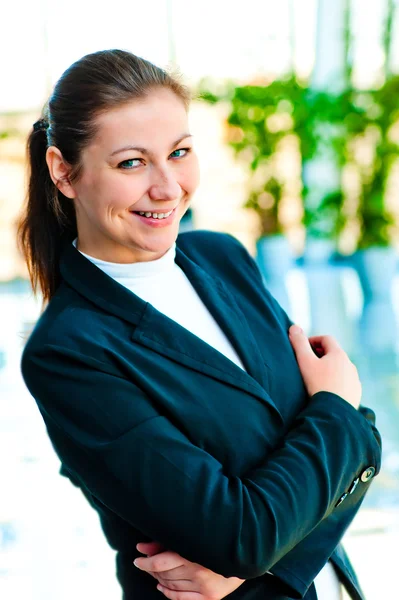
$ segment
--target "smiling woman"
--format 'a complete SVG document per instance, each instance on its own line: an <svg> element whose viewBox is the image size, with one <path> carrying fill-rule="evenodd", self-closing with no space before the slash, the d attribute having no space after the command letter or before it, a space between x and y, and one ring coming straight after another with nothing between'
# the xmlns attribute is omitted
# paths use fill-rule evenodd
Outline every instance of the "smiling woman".
<svg viewBox="0 0 399 600"><path fill-rule="evenodd" d="M47 162L52 180L65 197L73 201L76 213L78 234L78 249L87 254L105 260L122 263L153 260L162 256L175 241L180 220L187 209L198 182L198 165L190 134L185 133L188 127L186 105L169 89L158 86L148 91L145 97L138 100L134 99L96 116L93 122L95 133L90 143L82 150L81 157L82 167L78 178L71 180L68 176L70 166L65 161L59 148L52 145L47 150ZM177 138L175 132L183 132Z"/></svg>
<svg viewBox="0 0 399 600"><path fill-rule="evenodd" d="M31 170L27 205L21 218L19 239L27 261L34 290L39 286L48 303L27 342L21 359L22 375L44 419L52 444L62 463L61 472L80 488L98 514L108 542L117 552L117 575L126 600L156 600L160 591L171 600L218 600L229 595L236 600L340 599L342 582L355 600L364 597L340 542L380 467L381 449L373 412L360 407L361 387L355 367L331 336L307 339L268 292L252 257L238 241L228 235L206 231L179 232L179 223L198 185L199 171L187 120L188 91L166 72L127 52L110 50L88 55L70 67L56 85L42 118L35 123L28 142Z"/></svg>
<svg viewBox="0 0 399 600"><path fill-rule="evenodd" d="M36 123L28 142L31 164L28 206L19 226L19 240L26 256L34 288L41 287L45 299L49 300L59 282L58 261L65 241L77 238L78 249L103 260L122 263L151 260L161 257L176 239L180 220L187 210L198 183L198 165L188 125L189 90L175 78L148 62L128 52L114 50L100 52L87 56L73 64L60 78L40 120Z"/></svg>

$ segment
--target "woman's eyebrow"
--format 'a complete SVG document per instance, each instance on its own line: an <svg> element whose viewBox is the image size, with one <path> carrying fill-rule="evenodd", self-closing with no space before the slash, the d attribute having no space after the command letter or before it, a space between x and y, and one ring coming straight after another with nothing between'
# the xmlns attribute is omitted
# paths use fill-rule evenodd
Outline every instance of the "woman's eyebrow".
<svg viewBox="0 0 399 600"><path fill-rule="evenodd" d="M137 151L141 153L146 155L150 155L151 151L145 148L138 146L129 145L118 149L112 152L110 156L113 156L119 153L130 150ZM189 137L192 137L192 134L186 133L181 136L171 145L171 150L183 140Z"/></svg>

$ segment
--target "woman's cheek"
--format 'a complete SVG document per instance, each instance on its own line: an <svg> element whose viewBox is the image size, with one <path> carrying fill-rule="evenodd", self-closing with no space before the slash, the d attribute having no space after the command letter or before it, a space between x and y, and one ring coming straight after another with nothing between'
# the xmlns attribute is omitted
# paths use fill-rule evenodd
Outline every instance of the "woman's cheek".
<svg viewBox="0 0 399 600"><path fill-rule="evenodd" d="M125 177L126 181L116 181L109 191L108 197L113 206L122 210L130 208L144 196L147 190L144 181L129 181L129 177Z"/></svg>
<svg viewBox="0 0 399 600"><path fill-rule="evenodd" d="M198 160L195 156L189 169L184 175L181 187L189 193L194 193L199 184L200 180L200 172L199 167Z"/></svg>

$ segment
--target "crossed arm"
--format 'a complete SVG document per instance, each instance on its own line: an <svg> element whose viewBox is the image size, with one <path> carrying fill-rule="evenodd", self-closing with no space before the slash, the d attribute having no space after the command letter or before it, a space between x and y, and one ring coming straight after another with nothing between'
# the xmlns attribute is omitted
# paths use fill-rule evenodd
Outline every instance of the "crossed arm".
<svg viewBox="0 0 399 600"><path fill-rule="evenodd" d="M362 415L340 397L328 392L315 394L297 418L281 446L264 458L263 462L242 477L233 476L224 472L223 465L204 450L196 446L166 418L157 414L134 383L102 370L85 356L67 349L45 348L25 357L22 365L24 378L42 413L55 448L63 462L83 481L94 496L150 539L158 541L187 559L227 578L250 579L264 574L333 511L338 500L361 470L372 464L379 470L380 448L369 423ZM120 415L124 415L124 404L135 398L135 409L141 414L142 422L115 437L115 428L106 414L100 412L96 403L96 394L109 394L121 407Z"/></svg>

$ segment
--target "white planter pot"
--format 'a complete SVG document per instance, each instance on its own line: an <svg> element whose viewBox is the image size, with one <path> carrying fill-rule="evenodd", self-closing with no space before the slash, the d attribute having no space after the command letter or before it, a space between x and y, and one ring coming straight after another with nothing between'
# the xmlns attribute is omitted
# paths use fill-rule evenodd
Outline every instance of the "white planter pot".
<svg viewBox="0 0 399 600"><path fill-rule="evenodd" d="M392 247L372 247L358 252L353 256L353 264L359 278L364 300L362 313L359 322L358 336L359 342L365 350L376 354L394 353L397 342L397 326L392 301L392 286L397 267L398 259L396 249Z"/></svg>
<svg viewBox="0 0 399 600"><path fill-rule="evenodd" d="M287 313L289 316L291 313L291 305L287 290L286 283L287 274L294 265L292 250L286 237L282 235L272 235L259 238L256 244L256 260L265 282L267 288Z"/></svg>
<svg viewBox="0 0 399 600"><path fill-rule="evenodd" d="M311 328L310 335L333 335L348 354L353 352L355 341L355 328L347 313L343 276L343 267L331 263L331 258L335 250L335 244L332 240L307 238L304 256L304 263L309 299Z"/></svg>

